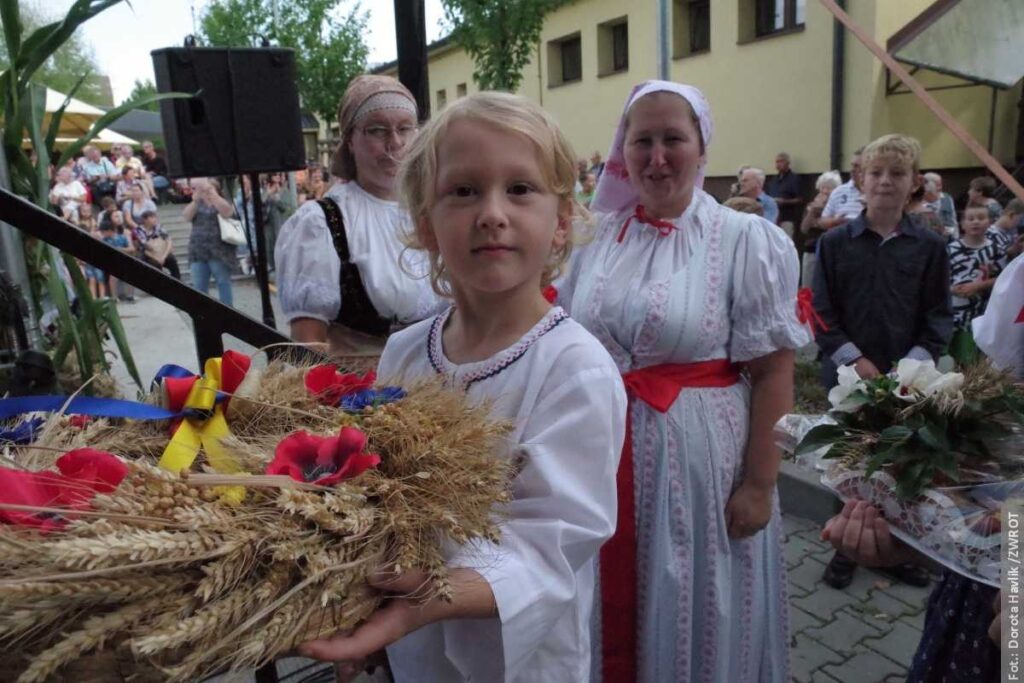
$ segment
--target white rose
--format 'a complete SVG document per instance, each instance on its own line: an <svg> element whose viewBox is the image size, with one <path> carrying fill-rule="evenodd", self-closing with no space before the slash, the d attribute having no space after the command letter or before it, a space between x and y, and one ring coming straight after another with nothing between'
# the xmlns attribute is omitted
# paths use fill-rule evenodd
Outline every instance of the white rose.
<svg viewBox="0 0 1024 683"><path fill-rule="evenodd" d="M894 395L904 401L911 402L918 400L923 396L927 396L925 389L944 375L936 369L935 364L932 360L923 361L910 358L903 358L897 365L895 376L900 385L893 390Z"/></svg>
<svg viewBox="0 0 1024 683"><path fill-rule="evenodd" d="M938 394L955 394L959 392L964 382L964 375L960 373L952 372L942 374L927 385L922 392L924 396L929 397Z"/></svg>
<svg viewBox="0 0 1024 683"><path fill-rule="evenodd" d="M829 391L828 399L833 409L842 412L856 412L868 399L865 393L860 391L864 385L862 380L852 365L844 365L837 369L838 384Z"/></svg>

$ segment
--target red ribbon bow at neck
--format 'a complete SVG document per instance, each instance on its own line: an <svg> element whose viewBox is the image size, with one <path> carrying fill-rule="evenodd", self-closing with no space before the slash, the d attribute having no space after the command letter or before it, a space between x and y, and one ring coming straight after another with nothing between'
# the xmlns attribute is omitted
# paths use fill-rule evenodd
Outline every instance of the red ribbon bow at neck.
<svg viewBox="0 0 1024 683"><path fill-rule="evenodd" d="M645 223L657 229L660 237L668 236L673 231L678 229L672 222L649 216L648 215L644 206L639 204L635 208L634 214L629 217L623 225L617 239L617 243L622 243L629 225L634 219L641 223Z"/></svg>
<svg viewBox="0 0 1024 683"><path fill-rule="evenodd" d="M816 336L818 331L828 331L829 329L827 325L813 307L813 291L809 288L805 287L798 290L797 301L797 314L799 322L809 326L812 336Z"/></svg>

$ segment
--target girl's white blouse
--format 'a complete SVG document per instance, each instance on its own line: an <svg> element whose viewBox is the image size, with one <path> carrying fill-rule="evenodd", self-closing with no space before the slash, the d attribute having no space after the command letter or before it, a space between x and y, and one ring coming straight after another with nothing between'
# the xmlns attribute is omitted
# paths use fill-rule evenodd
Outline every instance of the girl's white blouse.
<svg viewBox="0 0 1024 683"><path fill-rule="evenodd" d="M440 308L439 298L432 291L428 277L429 265L423 253L404 249L402 237L412 227L409 215L397 202L382 200L368 193L354 181L334 185L325 196L337 202L343 217L351 260L357 266L369 299L381 316L404 324L423 319ZM340 262L322 208L313 200L302 205L282 227L275 248L278 293L283 314L288 322L298 318L309 318L331 323L337 319L341 307Z"/></svg>
<svg viewBox="0 0 1024 683"><path fill-rule="evenodd" d="M502 538L499 544L483 543L449 548L448 566L474 568L491 585L500 616L488 619L443 621L411 633L387 649L396 681L452 682L457 681L575 683L589 680L591 650L590 637L597 551L615 530L617 502L615 477L624 436L626 397L618 370L601 344L556 306L515 344L485 361L458 365L448 360L441 345L441 332L447 313L425 320L390 337L378 368L382 381L407 385L418 378L443 377L456 387L465 387L470 400L493 402L493 417L513 422L509 457L524 456L525 465L513 484L514 500L501 511Z"/></svg>

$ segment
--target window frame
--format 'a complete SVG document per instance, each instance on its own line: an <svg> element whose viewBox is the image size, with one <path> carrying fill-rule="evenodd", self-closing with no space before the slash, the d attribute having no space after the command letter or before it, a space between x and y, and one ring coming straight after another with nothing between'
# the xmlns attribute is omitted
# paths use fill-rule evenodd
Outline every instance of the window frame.
<svg viewBox="0 0 1024 683"><path fill-rule="evenodd" d="M579 34L558 41L558 46L560 58L561 76L560 84L567 84L582 81L582 38ZM575 63L577 71L574 77L567 76L567 68L571 61L566 59L567 50L571 48L575 44Z"/></svg>
<svg viewBox="0 0 1024 683"><path fill-rule="evenodd" d="M797 4L799 0L754 0L754 28L753 35L755 39L788 33L803 30L805 26L806 16L804 22L797 23ZM782 3L783 18L781 27L774 27L775 9L778 3Z"/></svg>

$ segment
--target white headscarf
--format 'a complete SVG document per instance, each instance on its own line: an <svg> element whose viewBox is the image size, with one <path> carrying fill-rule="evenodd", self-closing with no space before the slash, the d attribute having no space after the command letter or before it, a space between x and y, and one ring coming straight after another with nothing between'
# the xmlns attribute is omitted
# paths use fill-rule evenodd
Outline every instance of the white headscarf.
<svg viewBox="0 0 1024 683"><path fill-rule="evenodd" d="M658 80L649 80L635 86L627 100L610 150L593 199L590 205L591 211L604 212L617 212L634 206L639 200L639 193L629 178L624 159L624 143L627 114L634 103L642 97L657 92L672 92L684 98L690 105L698 119L706 156L712 139L713 125L709 104L700 90L693 86ZM698 189L703 187L705 161L701 161L695 184Z"/></svg>

